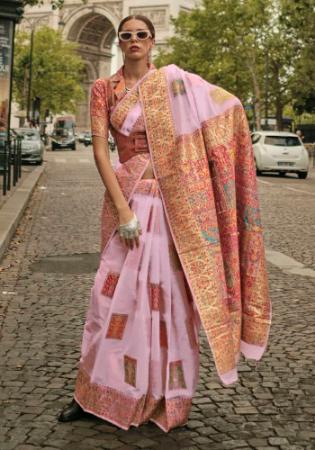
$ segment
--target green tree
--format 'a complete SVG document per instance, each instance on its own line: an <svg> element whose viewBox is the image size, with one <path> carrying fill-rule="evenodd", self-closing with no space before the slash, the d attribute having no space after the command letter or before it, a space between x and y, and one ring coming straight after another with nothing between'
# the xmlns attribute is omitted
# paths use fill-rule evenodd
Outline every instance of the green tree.
<svg viewBox="0 0 315 450"><path fill-rule="evenodd" d="M82 86L82 75L84 67L84 63L77 51L77 44L63 40L61 33L46 26L36 30L34 37L33 62L33 69L31 99L38 95L41 99L41 110L49 109L53 113L59 113L63 111L74 112L78 103L84 99L84 94ZM14 98L22 109L26 109L29 70L30 62L30 34L25 32L19 32L16 37L14 66L13 87Z"/></svg>
<svg viewBox="0 0 315 450"><path fill-rule="evenodd" d="M214 84L218 84L236 94L242 101L251 103L255 107L256 126L260 127L260 122L264 81L264 57L266 36L269 24L268 19L272 4L271 0L248 0L244 2L237 0L203 0L202 7L194 9L188 14L183 12L173 22L175 29L175 36L169 40L168 49L160 52L156 62L159 66L173 62L186 70L198 73L204 78Z"/></svg>
<svg viewBox="0 0 315 450"><path fill-rule="evenodd" d="M315 113L315 25L315 5L314 0L297 0L293 2L289 0L281 0L283 13L281 20L285 23L287 29L290 29L294 39L296 47L296 57L294 74L291 79L290 88L292 96L294 109L296 113L301 114L304 112L311 113Z"/></svg>
<svg viewBox="0 0 315 450"><path fill-rule="evenodd" d="M278 127L282 129L282 118L284 107L294 101L299 105L303 99L303 105L310 107L310 98L314 98L314 61L314 0L298 0L294 2L289 0L203 0L201 7L193 9L191 13L182 13L173 22L175 29L175 36L169 40L167 49L161 51L156 61L158 66L174 63L189 71L195 72L214 84L218 84L234 93L244 102L254 104L256 127L260 128L263 111L276 114Z"/></svg>

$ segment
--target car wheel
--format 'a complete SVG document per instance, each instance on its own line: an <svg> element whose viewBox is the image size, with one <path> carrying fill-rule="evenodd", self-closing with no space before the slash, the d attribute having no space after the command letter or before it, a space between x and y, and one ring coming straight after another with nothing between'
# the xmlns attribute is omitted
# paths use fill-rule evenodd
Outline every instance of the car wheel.
<svg viewBox="0 0 315 450"><path fill-rule="evenodd" d="M279 172L280 177L285 177L286 173L287 172L280 171L282 172Z"/></svg>
<svg viewBox="0 0 315 450"><path fill-rule="evenodd" d="M263 175L262 174L261 170L259 170L257 164L256 160L255 158L256 173L257 176Z"/></svg>
<svg viewBox="0 0 315 450"><path fill-rule="evenodd" d="M76 150L76 146L74 145L70 148L74 151Z"/></svg>
<svg viewBox="0 0 315 450"><path fill-rule="evenodd" d="M298 172L298 175L299 179L306 179L308 174L308 172Z"/></svg>

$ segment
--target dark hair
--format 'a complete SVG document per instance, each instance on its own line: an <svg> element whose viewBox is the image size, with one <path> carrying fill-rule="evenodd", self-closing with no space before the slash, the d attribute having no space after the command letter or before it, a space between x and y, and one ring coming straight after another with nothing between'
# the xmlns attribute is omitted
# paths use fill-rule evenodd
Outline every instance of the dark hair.
<svg viewBox="0 0 315 450"><path fill-rule="evenodd" d="M152 38L155 38L155 28L153 24L150 19L145 16L141 15L130 15L126 17L120 22L118 29L118 33L121 31L124 24L132 19L137 20L144 22L147 26L150 32L151 32Z"/></svg>

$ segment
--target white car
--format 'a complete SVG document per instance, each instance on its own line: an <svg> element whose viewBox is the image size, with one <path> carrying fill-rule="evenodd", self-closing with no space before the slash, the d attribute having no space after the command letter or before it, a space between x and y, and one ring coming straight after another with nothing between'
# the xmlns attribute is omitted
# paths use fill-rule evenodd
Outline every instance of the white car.
<svg viewBox="0 0 315 450"><path fill-rule="evenodd" d="M263 172L278 172L282 177L287 173L296 173L300 179L304 179L307 177L309 164L309 156L299 136L293 133L288 132L268 131L258 131L251 134L253 146L257 175L259 175Z"/></svg>

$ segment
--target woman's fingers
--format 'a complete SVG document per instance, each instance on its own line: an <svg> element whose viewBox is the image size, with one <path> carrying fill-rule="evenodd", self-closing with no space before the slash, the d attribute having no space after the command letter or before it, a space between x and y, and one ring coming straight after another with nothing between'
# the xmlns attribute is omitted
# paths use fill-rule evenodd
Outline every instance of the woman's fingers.
<svg viewBox="0 0 315 450"><path fill-rule="evenodd" d="M133 249L135 245L137 249L138 248L140 244L139 236L135 236L134 238L128 238L130 239L124 238L120 238L121 240L127 248L133 250Z"/></svg>

